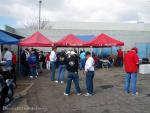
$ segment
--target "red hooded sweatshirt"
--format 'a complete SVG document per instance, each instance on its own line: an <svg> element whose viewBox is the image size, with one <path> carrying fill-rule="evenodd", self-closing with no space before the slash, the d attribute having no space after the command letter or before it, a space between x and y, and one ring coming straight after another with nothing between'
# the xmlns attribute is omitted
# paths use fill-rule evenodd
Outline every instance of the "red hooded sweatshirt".
<svg viewBox="0 0 150 113"><path fill-rule="evenodd" d="M139 58L135 51L134 50L130 50L129 52L125 54L124 59L124 67L126 72L137 73L138 71Z"/></svg>

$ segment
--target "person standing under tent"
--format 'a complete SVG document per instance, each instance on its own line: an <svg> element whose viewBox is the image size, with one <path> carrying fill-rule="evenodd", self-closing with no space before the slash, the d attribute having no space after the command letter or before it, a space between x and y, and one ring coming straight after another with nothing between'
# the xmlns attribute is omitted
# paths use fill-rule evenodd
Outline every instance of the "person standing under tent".
<svg viewBox="0 0 150 113"><path fill-rule="evenodd" d="M16 67L17 61L17 57L14 51L10 51L12 52L12 69L13 73L16 73Z"/></svg>
<svg viewBox="0 0 150 113"><path fill-rule="evenodd" d="M49 51L46 55L45 60L46 62L46 66L47 70L50 70L50 53Z"/></svg>
<svg viewBox="0 0 150 113"><path fill-rule="evenodd" d="M139 62L139 58L137 54L137 49L133 48L130 50L130 51L125 54L124 59L124 66L126 74L125 81L124 89L126 93L130 93L130 83L132 87L131 89L132 93L132 95L138 95L137 89L136 88L137 78L138 66ZM130 82L131 80L131 84Z"/></svg>
<svg viewBox="0 0 150 113"><path fill-rule="evenodd" d="M50 56L51 70L51 81L54 81L55 77L55 73L56 65L57 56L56 55L57 48L55 47L53 47L51 52Z"/></svg>
<svg viewBox="0 0 150 113"><path fill-rule="evenodd" d="M93 57L92 57L90 52L86 52L86 60L87 58L85 65L86 78L86 82L87 94L86 92L85 96L92 96L94 92L93 91L93 80L95 71L94 73L95 69L94 68L95 63Z"/></svg>
<svg viewBox="0 0 150 113"><path fill-rule="evenodd" d="M123 52L121 48L118 50L117 51L117 60L118 66L122 66L123 64Z"/></svg>
<svg viewBox="0 0 150 113"><path fill-rule="evenodd" d="M17 61L17 57L14 51L11 51L12 55L12 73L14 74L13 78L14 76L13 80L14 78L14 82L16 85L16 67Z"/></svg>
<svg viewBox="0 0 150 113"><path fill-rule="evenodd" d="M6 62L6 68L13 66L12 65L12 53L8 50L7 46L6 48L4 48L5 53L3 58Z"/></svg>
<svg viewBox="0 0 150 113"><path fill-rule="evenodd" d="M80 56L80 70L84 69L86 60L85 51L83 51L85 50L81 51Z"/></svg>
<svg viewBox="0 0 150 113"><path fill-rule="evenodd" d="M29 64L30 68L30 78L34 78L33 77L37 78L37 58L35 54L35 51L33 50L32 49L30 57L28 59Z"/></svg>
<svg viewBox="0 0 150 113"><path fill-rule="evenodd" d="M61 78L61 83L64 83L64 78L66 66L66 56L65 51L62 51L59 56L58 59L58 66L59 64L58 69L58 73L57 80L55 81L57 84L60 80L60 76Z"/></svg>
<svg viewBox="0 0 150 113"><path fill-rule="evenodd" d="M43 69L43 63L45 59L43 52L44 51L40 51L39 54L39 63L40 73L42 73Z"/></svg>
<svg viewBox="0 0 150 113"><path fill-rule="evenodd" d="M37 75L39 75L40 71L41 71L40 68L39 55L39 50L38 49L34 49L33 47L32 51L33 50L36 57L36 63L37 67L36 65L37 70L35 71L37 71Z"/></svg>
<svg viewBox="0 0 150 113"><path fill-rule="evenodd" d="M30 69L28 61L28 59L30 56L30 51L27 47L25 50L25 58L26 58L23 68L24 66L24 71L26 76L29 76L30 74Z"/></svg>
<svg viewBox="0 0 150 113"><path fill-rule="evenodd" d="M69 96L70 95L70 91L72 82L73 81L75 85L76 93L77 95L81 95L80 91L79 82L78 67L78 58L76 57L76 53L73 51L69 52L68 50L67 54L68 54L66 66L68 72L67 81L66 89L64 94L65 96Z"/></svg>

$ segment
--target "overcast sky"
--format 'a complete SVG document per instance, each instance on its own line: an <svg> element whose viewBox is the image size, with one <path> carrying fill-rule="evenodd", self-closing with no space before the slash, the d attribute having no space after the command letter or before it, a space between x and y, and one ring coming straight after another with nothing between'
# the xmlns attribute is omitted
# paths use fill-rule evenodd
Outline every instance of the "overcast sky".
<svg viewBox="0 0 150 113"><path fill-rule="evenodd" d="M147 1L149 0L42 0L42 19L52 21L70 21L91 22L135 22L139 21L150 22L150 2ZM38 16L38 0L0 0L0 26L2 26L6 24L10 25L14 27L19 27L24 26L24 24L28 21L36 19Z"/></svg>

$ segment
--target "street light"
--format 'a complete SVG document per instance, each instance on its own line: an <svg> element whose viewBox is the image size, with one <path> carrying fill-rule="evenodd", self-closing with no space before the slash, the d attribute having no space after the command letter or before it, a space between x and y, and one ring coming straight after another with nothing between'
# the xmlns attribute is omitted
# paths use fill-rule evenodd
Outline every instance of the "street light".
<svg viewBox="0 0 150 113"><path fill-rule="evenodd" d="M39 0L39 24L38 28L40 31L41 25L41 8L42 0Z"/></svg>

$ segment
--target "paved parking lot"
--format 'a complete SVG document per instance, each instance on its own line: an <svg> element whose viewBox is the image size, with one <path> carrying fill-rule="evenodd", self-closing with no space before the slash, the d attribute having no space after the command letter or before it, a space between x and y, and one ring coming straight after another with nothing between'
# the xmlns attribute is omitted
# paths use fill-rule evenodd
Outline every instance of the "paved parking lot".
<svg viewBox="0 0 150 113"><path fill-rule="evenodd" d="M50 81L49 71L46 71L37 79L30 80L29 78L24 78L24 80L21 80L17 82L33 83L33 86L28 90L27 95L24 96L20 98L15 101L10 109L5 113L21 113L19 112L26 113L150 113L150 75L139 75L137 84L139 95L137 96L133 96L130 94L125 94L123 91L123 83L125 74L122 68L113 68L109 69L100 69L96 70L94 81L95 93L95 95L91 97L86 97L82 95L78 96L74 94L74 85L72 85L72 95L67 97L63 95L65 88L66 84L57 84L53 82ZM81 72L79 72L80 76L80 85L83 95L85 92L85 75ZM14 108L18 108L19 109L14 109Z"/></svg>

